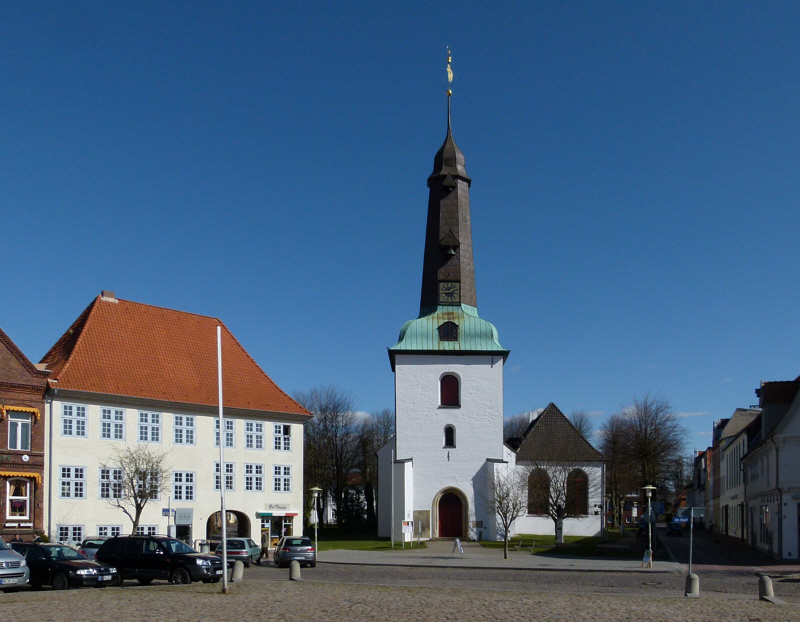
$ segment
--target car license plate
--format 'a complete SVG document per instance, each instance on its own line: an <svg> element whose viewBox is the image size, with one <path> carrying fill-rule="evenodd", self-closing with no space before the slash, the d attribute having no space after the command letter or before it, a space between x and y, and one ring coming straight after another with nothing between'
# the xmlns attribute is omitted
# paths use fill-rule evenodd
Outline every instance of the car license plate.
<svg viewBox="0 0 800 622"><path fill-rule="evenodd" d="M306 558L303 556L296 556L292 558L295 560L303 560Z"/></svg>
<svg viewBox="0 0 800 622"><path fill-rule="evenodd" d="M0 584L14 584L18 583L18 579L16 578L7 578L9 579L4 579L0 580Z"/></svg>
<svg viewBox="0 0 800 622"><path fill-rule="evenodd" d="M107 581L112 579L112 576L110 575L101 575L99 576L98 577L98 581Z"/></svg>
<svg viewBox="0 0 800 622"><path fill-rule="evenodd" d="M217 570L216 569L215 574L220 575L224 574L222 573L224 572L220 569L221 570Z"/></svg>

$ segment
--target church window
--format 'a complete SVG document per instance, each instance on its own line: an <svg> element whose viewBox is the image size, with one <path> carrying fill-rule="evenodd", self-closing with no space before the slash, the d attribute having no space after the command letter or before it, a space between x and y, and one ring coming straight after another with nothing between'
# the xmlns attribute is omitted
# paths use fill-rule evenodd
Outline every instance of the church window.
<svg viewBox="0 0 800 622"><path fill-rule="evenodd" d="M460 390L458 378L452 374L445 374L440 381L440 406L460 406Z"/></svg>
<svg viewBox="0 0 800 622"><path fill-rule="evenodd" d="M456 448L455 437L455 427L452 425L447 425L444 429L444 448Z"/></svg>
<svg viewBox="0 0 800 622"><path fill-rule="evenodd" d="M588 480L587 475L582 469L575 469L568 474L567 486L566 509L568 515L573 516L588 515Z"/></svg>
<svg viewBox="0 0 800 622"><path fill-rule="evenodd" d="M448 321L449 322L445 322L438 327L439 339L441 341L458 341L458 331L459 327L456 323Z"/></svg>
<svg viewBox="0 0 800 622"><path fill-rule="evenodd" d="M528 478L528 514L537 515L548 515L549 510L550 479L545 469L537 468L532 471Z"/></svg>

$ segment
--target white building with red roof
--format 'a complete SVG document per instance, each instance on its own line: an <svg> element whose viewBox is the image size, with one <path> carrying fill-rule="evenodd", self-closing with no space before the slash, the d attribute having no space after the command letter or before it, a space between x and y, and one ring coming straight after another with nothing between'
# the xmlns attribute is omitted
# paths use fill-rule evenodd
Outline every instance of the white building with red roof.
<svg viewBox="0 0 800 622"><path fill-rule="evenodd" d="M226 486L227 534L260 539L261 529L269 529L273 537L302 530L303 426L312 416L273 382L219 319L122 300L105 291L93 301L41 360L50 373L46 417L45 531L54 541L77 542L89 535L129 534L132 521L107 498L114 493L114 471L108 468L121 448L143 446L166 456L170 485L146 505L138 530L144 533L174 533L189 543L221 536L220 486ZM222 436L224 459L220 466L218 404L217 327L221 326L224 428Z"/></svg>

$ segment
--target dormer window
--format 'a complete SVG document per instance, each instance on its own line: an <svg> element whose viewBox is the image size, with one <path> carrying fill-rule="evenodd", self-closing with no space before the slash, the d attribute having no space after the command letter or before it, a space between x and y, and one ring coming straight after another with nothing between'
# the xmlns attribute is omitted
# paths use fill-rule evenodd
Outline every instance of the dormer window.
<svg viewBox="0 0 800 622"><path fill-rule="evenodd" d="M440 406L460 406L460 389L458 377L452 374L446 374L440 378Z"/></svg>
<svg viewBox="0 0 800 622"><path fill-rule="evenodd" d="M459 327L456 323L449 321L442 323L438 328L439 336L439 341L458 341L458 331Z"/></svg>

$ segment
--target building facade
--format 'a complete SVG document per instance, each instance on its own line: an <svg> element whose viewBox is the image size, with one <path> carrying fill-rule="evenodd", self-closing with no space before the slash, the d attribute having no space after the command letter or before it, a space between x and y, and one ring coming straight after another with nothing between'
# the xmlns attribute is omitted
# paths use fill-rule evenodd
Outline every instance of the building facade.
<svg viewBox="0 0 800 622"><path fill-rule="evenodd" d="M31 363L4 331L0 328L0 491L0 514L2 521L0 536L7 540L18 535L23 539L30 540L43 533L45 440L44 402L48 373Z"/></svg>
<svg viewBox="0 0 800 622"><path fill-rule="evenodd" d="M88 535L108 536L129 533L133 522L118 506L123 469L119 458L137 447L164 458L167 484L155 498L149 500L140 519L139 533L171 533L190 543L220 537L223 526L228 534L260 539L262 528L275 536L302 530L303 426L311 415L274 384L219 319L120 300L110 291L97 297L42 359L50 372L46 419L47 438L46 531L55 541L76 542ZM218 417L217 326L221 334L224 419L221 431ZM227 515L223 521L220 510L221 486L225 489ZM220 442L225 456L220 462Z"/></svg>

